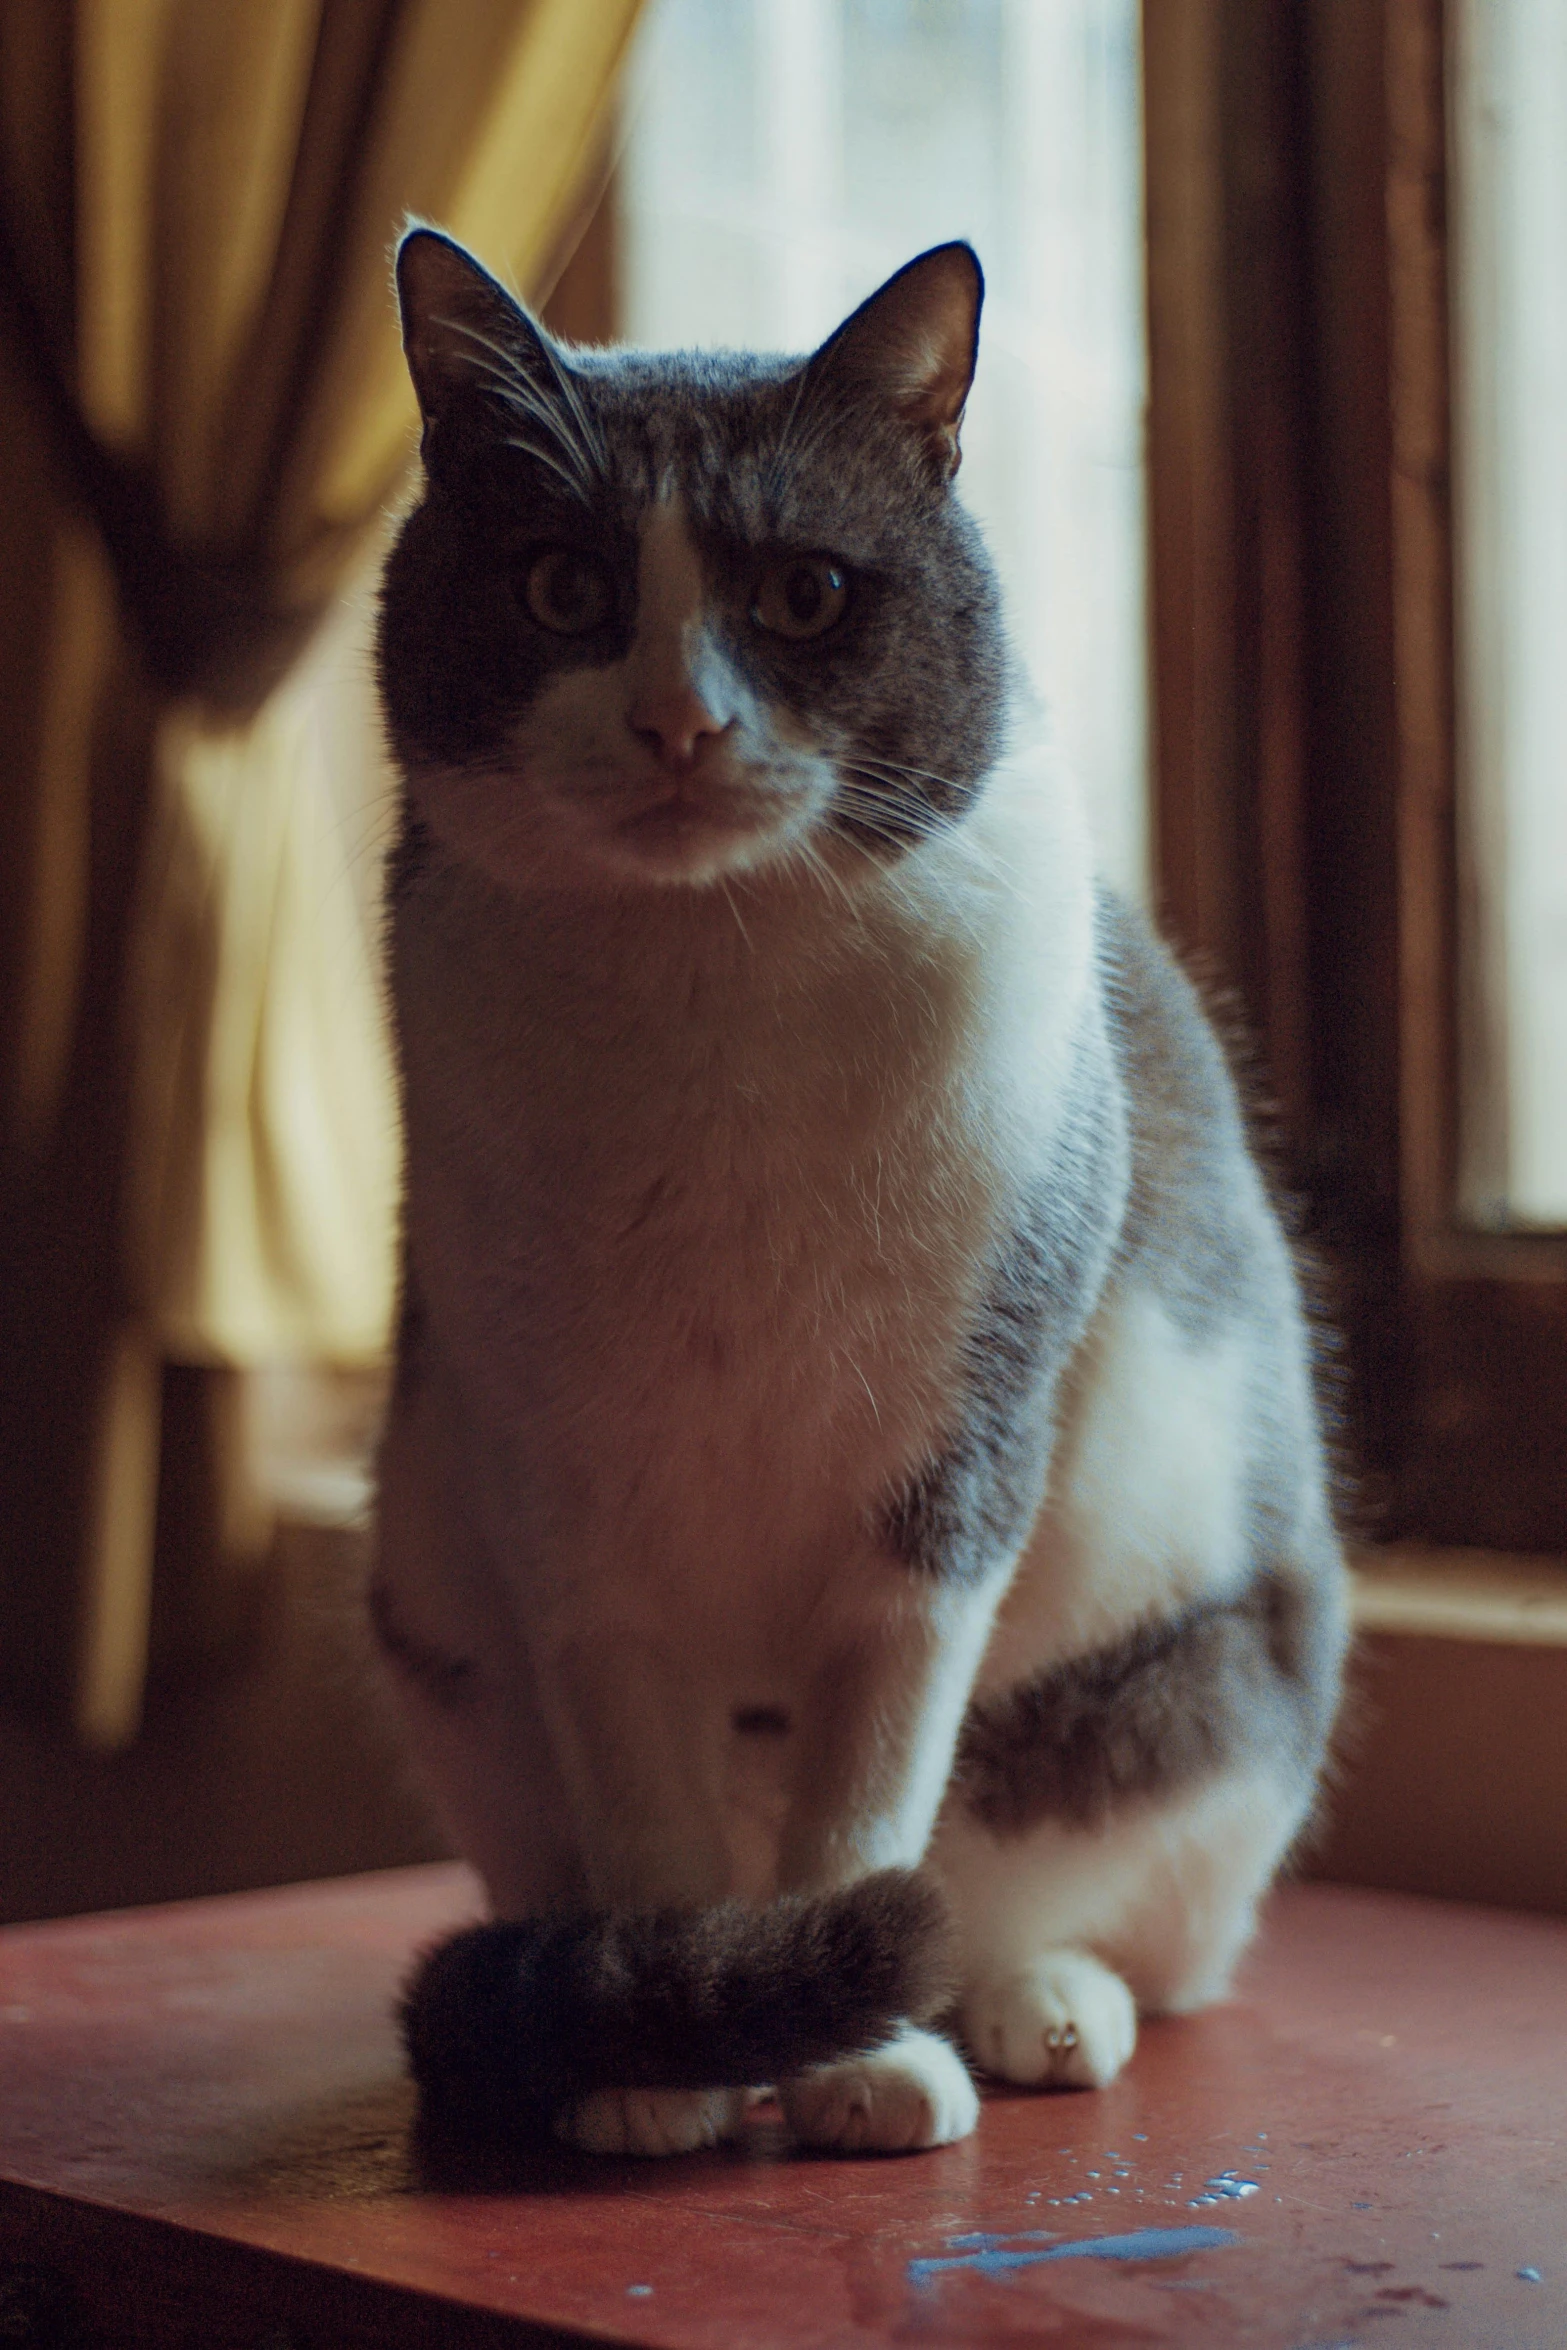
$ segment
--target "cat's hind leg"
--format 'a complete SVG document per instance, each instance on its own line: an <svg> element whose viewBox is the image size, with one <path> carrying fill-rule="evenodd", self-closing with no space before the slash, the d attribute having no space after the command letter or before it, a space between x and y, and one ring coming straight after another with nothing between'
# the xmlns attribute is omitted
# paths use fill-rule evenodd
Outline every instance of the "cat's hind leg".
<svg viewBox="0 0 1567 2350"><path fill-rule="evenodd" d="M1255 1926L1257 1905L1310 1809L1336 1697L1346 1623L1342 1565L1326 1530L1266 1557L1238 1583L1133 1623L1106 1643L975 1695L930 1857L951 1901L961 1945L961 2031L978 2064L1012 2081L1099 2087L1113 2079L1134 2048L1136 2016L1191 2010L1221 1996Z"/></svg>
<svg viewBox="0 0 1567 2350"><path fill-rule="evenodd" d="M941 1826L933 1858L952 1901L962 1944L961 2035L977 2066L994 2077L1029 2086L1102 2088L1115 2078L1135 2047L1138 2015L1188 2011L1221 1996L1253 1930L1258 1902L1299 1823L1303 1800L1264 1769L1232 1772L1170 1802L1141 1802L1090 1826L1045 1820L1017 1833L1000 1835L957 1807Z"/></svg>
<svg viewBox="0 0 1567 2350"><path fill-rule="evenodd" d="M996 1975L983 1969L968 1986L962 2009L962 2032L975 2064L990 2076L1023 2086L1104 2087L1115 2078L1134 2050L1137 2033L1137 2006L1125 1981L1088 1949L1064 1947L1042 1950L1021 1972Z"/></svg>

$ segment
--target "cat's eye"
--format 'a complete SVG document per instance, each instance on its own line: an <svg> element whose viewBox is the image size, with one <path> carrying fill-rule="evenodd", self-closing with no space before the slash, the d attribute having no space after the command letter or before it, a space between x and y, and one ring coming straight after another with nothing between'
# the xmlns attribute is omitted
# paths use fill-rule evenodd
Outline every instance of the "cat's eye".
<svg viewBox="0 0 1567 2350"><path fill-rule="evenodd" d="M830 558L818 556L792 556L772 562L761 575L752 608L752 618L764 631L798 641L821 636L834 627L842 616L848 602L848 578L845 569Z"/></svg>
<svg viewBox="0 0 1567 2350"><path fill-rule="evenodd" d="M536 554L528 566L524 583L524 598L529 615L544 629L562 635L582 634L601 625L611 612L612 585L605 566L596 556L569 548L553 548Z"/></svg>

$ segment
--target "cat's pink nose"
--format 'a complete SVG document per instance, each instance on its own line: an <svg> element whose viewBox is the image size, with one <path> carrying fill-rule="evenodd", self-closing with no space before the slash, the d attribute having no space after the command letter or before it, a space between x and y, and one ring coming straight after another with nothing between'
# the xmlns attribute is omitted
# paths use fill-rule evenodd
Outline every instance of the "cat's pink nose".
<svg viewBox="0 0 1567 2350"><path fill-rule="evenodd" d="M697 765L710 743L726 732L726 722L715 716L693 686L686 684L639 694L628 715L632 731L666 767L679 771Z"/></svg>

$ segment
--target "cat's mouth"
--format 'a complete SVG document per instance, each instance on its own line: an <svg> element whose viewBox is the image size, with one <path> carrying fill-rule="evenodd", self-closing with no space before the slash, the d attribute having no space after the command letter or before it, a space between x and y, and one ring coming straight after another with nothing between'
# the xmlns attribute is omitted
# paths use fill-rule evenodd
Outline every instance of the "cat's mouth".
<svg viewBox="0 0 1567 2350"><path fill-rule="evenodd" d="M756 813L682 797L663 800L623 818L616 828L620 837L634 843L655 846L687 840L699 835L753 829Z"/></svg>
<svg viewBox="0 0 1567 2350"><path fill-rule="evenodd" d="M652 877L700 882L749 867L764 857L799 814L796 798L741 783L689 780L664 789L616 815L610 833L617 860L628 857Z"/></svg>

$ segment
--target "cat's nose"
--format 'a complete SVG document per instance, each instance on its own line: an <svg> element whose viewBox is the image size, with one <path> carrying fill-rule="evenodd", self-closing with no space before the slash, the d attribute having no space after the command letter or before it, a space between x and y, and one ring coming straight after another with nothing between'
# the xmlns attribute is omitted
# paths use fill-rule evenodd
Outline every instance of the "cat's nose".
<svg viewBox="0 0 1567 2350"><path fill-rule="evenodd" d="M629 712L629 722L634 735L670 770L681 771L696 767L713 742L727 732L727 722L714 713L693 685L685 683L639 693Z"/></svg>

